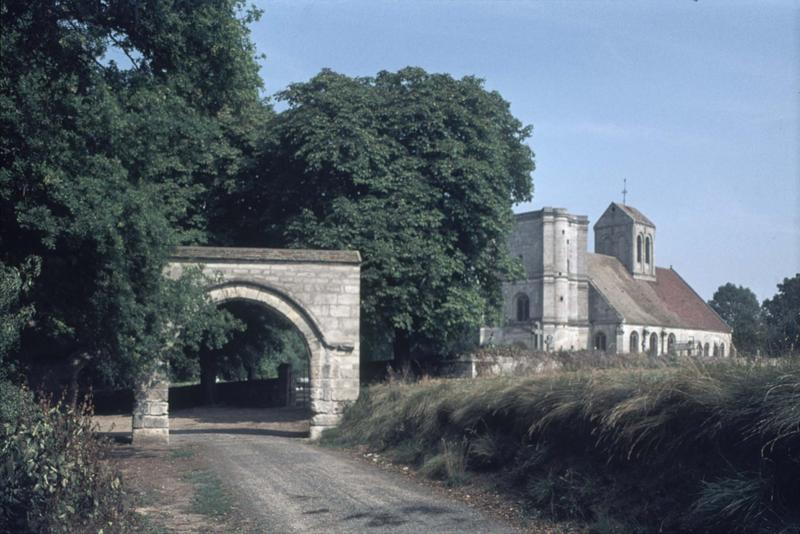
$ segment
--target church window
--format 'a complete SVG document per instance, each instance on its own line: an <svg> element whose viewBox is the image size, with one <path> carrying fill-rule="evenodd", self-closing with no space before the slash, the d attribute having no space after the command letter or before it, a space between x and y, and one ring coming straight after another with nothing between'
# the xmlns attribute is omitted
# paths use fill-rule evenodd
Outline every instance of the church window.
<svg viewBox="0 0 800 534"><path fill-rule="evenodd" d="M651 240L649 236L648 236L645 241L645 263L649 264L651 261Z"/></svg>
<svg viewBox="0 0 800 534"><path fill-rule="evenodd" d="M702 342L698 342L697 345L697 356L701 356L703 352Z"/></svg>
<svg viewBox="0 0 800 534"><path fill-rule="evenodd" d="M720 344L719 355L719 356L724 357L725 355L725 345L724 343Z"/></svg>
<svg viewBox="0 0 800 534"><path fill-rule="evenodd" d="M633 353L638 353L639 351L639 338L638 333L634 331L630 335L630 352Z"/></svg>
<svg viewBox="0 0 800 534"><path fill-rule="evenodd" d="M640 234L638 237L637 235L637 262L641 264L642 258L642 238Z"/></svg>
<svg viewBox="0 0 800 534"><path fill-rule="evenodd" d="M602 332L596 333L594 346L595 350L602 351L606 351L606 335Z"/></svg>
<svg viewBox="0 0 800 534"><path fill-rule="evenodd" d="M656 333L652 333L650 337L649 355L654 356L658 355L658 336Z"/></svg>
<svg viewBox="0 0 800 534"><path fill-rule="evenodd" d="M527 321L530 317L530 302L528 296L524 294L520 294L517 298L516 305L516 315L517 321Z"/></svg>
<svg viewBox="0 0 800 534"><path fill-rule="evenodd" d="M703 351L703 355L705 356L709 356L710 354L710 348L709 343L705 343Z"/></svg>
<svg viewBox="0 0 800 534"><path fill-rule="evenodd" d="M714 343L713 348L713 355L714 357L718 357L719 355L719 347L717 343Z"/></svg>
<svg viewBox="0 0 800 534"><path fill-rule="evenodd" d="M673 354L674 352L674 347L676 340L675 335L670 333L667 339L667 350L668 354Z"/></svg>

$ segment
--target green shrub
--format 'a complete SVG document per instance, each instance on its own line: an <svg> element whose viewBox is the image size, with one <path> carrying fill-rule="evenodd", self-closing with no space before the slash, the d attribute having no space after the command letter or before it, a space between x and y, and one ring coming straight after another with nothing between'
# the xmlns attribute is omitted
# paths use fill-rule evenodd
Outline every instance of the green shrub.
<svg viewBox="0 0 800 534"><path fill-rule="evenodd" d="M132 520L132 513L125 508L125 496L120 479L103 460L106 445L93 435L90 406L86 404L73 408L61 402L52 403L47 400L35 401L31 391L0 380L0 478L3 482L0 488L0 532L51 532L124 531Z"/></svg>

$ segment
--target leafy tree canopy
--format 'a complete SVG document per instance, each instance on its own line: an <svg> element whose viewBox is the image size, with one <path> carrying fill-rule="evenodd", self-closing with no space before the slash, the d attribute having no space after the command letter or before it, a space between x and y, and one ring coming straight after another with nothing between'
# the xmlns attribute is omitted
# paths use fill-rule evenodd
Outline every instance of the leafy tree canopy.
<svg viewBox="0 0 800 534"><path fill-rule="evenodd" d="M761 320L761 309L755 294L750 289L729 283L718 288L709 304L720 316L729 325L733 328L733 342L739 353L754 354L763 344L763 326Z"/></svg>
<svg viewBox="0 0 800 534"><path fill-rule="evenodd" d="M768 330L768 343L770 352L774 354L785 354L789 353L796 354L800 351L800 272L791 278L785 278L782 283L778 284L778 291L772 299L765 300L763 304L763 311Z"/></svg>
<svg viewBox="0 0 800 534"><path fill-rule="evenodd" d="M95 0L37 1L7 0L0 5L2 59L0 65L0 261L5 264L3 277L15 285L13 268L32 260L42 267L18 307L36 312L23 335L17 357L77 355L104 368L110 378L129 380L174 341L175 330L187 332L216 324L223 332L230 321L202 302L200 296L162 278L162 269L172 245L206 239L208 214L215 209L211 200L242 171L262 119L270 114L258 97L260 80L246 24L258 13L244 11L239 1ZM130 58L125 66L105 58L111 51Z"/></svg>
<svg viewBox="0 0 800 534"><path fill-rule="evenodd" d="M458 80L443 74L429 74L418 68L407 68L395 73L382 71L376 77L352 78L326 69L309 81L292 85L279 96L289 107L274 118L259 169L238 191L244 216L240 235L251 244L360 250L362 257L362 320L365 334L373 339L386 332L393 337L395 357L407 358L412 342L444 350L498 308L501 280L518 272L519 265L508 253L505 240L513 222L512 204L532 198L533 153L524 141L532 132L511 114L508 103L496 92L485 91L481 80L470 76Z"/></svg>

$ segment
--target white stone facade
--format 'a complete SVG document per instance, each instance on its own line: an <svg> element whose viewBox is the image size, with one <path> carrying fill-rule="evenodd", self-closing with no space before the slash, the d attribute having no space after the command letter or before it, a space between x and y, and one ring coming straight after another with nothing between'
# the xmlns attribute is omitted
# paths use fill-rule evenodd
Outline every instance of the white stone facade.
<svg viewBox="0 0 800 534"><path fill-rule="evenodd" d="M517 215L515 227L509 239L510 252L522 261L525 273L522 279L503 284L504 325L481 328L480 344L516 345L535 350L599 350L612 353L633 352L698 354L721 355L730 355L735 349L731 344L731 330L673 270L657 268L655 262L655 225L639 211L629 206L612 203L595 225L595 255L587 252L588 218L568 213L565 209L547 208ZM631 335L635 331L637 350L631 350Z"/></svg>
<svg viewBox="0 0 800 534"><path fill-rule="evenodd" d="M358 398L360 381L359 367L360 333L360 257L358 252L191 247L179 247L172 257L165 274L177 279L187 267L198 267L215 282L207 289L213 302L221 303L233 300L245 300L266 306L283 316L296 327L306 341L310 357L309 363L311 420L311 437L316 439L324 429L337 424L345 405ZM164 422L141 419L149 399L147 395L141 395L134 417L134 437L150 433L149 428L169 428Z"/></svg>

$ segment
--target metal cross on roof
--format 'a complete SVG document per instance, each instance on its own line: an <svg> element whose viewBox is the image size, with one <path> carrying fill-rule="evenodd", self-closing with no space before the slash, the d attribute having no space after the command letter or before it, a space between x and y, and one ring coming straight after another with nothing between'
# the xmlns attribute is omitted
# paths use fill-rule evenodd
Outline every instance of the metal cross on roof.
<svg viewBox="0 0 800 534"><path fill-rule="evenodd" d="M623 205L626 204L626 197L628 192L627 187L627 179L624 179L624 187L622 191L623 197Z"/></svg>

